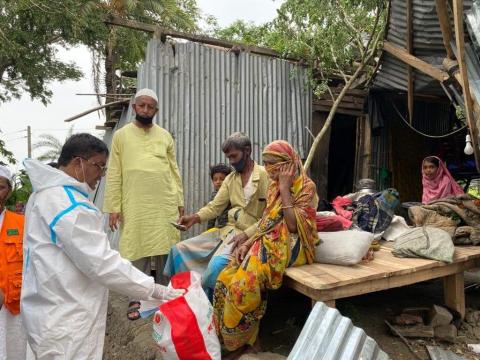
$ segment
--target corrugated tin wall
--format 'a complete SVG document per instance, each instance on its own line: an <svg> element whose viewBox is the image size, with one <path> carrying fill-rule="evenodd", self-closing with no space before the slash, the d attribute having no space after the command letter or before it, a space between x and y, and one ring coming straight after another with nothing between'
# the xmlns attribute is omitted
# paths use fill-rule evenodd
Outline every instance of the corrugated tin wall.
<svg viewBox="0 0 480 360"><path fill-rule="evenodd" d="M311 92L308 85L305 69L283 60L242 52L237 55L230 51L191 42L163 43L158 40L151 40L147 47L146 61L138 68L137 89L146 87L154 89L159 97L159 112L155 119L156 123L168 130L176 139L177 157L184 184L186 208L188 212L196 210L208 202L212 189L208 173L210 165L227 160L221 150L221 144L228 135L236 131L243 131L249 135L253 143L253 158L259 162L262 148L274 139L284 139L292 143L304 159L309 149L310 139L305 127L311 128ZM128 115L118 124L119 128L133 116L129 107Z"/></svg>

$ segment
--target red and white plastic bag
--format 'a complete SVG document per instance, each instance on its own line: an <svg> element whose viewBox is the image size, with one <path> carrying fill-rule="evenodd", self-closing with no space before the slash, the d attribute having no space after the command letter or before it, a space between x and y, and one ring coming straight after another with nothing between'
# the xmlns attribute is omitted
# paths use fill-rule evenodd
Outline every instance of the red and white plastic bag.
<svg viewBox="0 0 480 360"><path fill-rule="evenodd" d="M200 274L190 271L177 274L171 278L170 286L177 289L187 289L185 295L160 305L153 318L153 338L160 349L164 360L221 360L221 349L213 321L213 308L202 288Z"/></svg>

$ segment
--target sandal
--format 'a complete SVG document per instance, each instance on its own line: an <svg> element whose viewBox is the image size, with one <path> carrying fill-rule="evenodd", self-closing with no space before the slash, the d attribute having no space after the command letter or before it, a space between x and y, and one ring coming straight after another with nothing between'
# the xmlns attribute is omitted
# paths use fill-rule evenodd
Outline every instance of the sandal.
<svg viewBox="0 0 480 360"><path fill-rule="evenodd" d="M137 320L141 317L140 314L139 310L140 308L140 302L138 301L131 301L128 306L127 314L127 318L132 321Z"/></svg>

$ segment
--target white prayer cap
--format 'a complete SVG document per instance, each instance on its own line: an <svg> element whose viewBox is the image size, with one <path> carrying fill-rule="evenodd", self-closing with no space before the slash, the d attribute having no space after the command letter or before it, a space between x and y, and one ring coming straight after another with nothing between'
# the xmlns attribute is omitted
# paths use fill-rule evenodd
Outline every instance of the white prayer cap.
<svg viewBox="0 0 480 360"><path fill-rule="evenodd" d="M158 104L158 98L156 94L153 90L146 88L139 90L135 95L135 99L136 99L141 96L146 96L150 97L156 101Z"/></svg>
<svg viewBox="0 0 480 360"><path fill-rule="evenodd" d="M0 165L0 177L4 177L5 178L11 183L12 177L12 175L10 171L6 166Z"/></svg>

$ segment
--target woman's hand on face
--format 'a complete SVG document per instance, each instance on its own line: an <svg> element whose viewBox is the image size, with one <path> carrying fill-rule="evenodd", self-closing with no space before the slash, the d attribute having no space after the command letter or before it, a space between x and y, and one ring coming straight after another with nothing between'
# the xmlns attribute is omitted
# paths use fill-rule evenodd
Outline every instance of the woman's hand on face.
<svg viewBox="0 0 480 360"><path fill-rule="evenodd" d="M280 190L287 190L289 191L293 184L293 182L295 178L296 173L295 169L295 165L293 163L291 164L287 164L281 167L279 171L278 178Z"/></svg>

